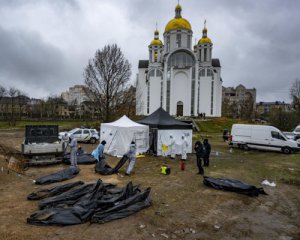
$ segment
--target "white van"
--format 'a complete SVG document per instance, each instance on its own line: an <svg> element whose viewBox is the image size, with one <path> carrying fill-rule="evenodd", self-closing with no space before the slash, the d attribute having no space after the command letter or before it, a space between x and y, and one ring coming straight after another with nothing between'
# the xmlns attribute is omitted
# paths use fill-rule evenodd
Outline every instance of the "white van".
<svg viewBox="0 0 300 240"><path fill-rule="evenodd" d="M255 149L275 151L280 151L287 154L298 151L300 150L300 144L293 140L289 139L282 134L280 130L272 126L262 125L235 124L233 124L231 134L231 140L230 144L246 150L251 149Z"/></svg>

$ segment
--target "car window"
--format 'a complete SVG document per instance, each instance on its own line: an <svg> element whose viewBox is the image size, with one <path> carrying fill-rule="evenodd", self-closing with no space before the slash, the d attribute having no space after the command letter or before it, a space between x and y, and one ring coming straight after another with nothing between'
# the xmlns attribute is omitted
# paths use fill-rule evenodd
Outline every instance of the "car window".
<svg viewBox="0 0 300 240"><path fill-rule="evenodd" d="M73 133L74 134L81 134L82 132L82 130L79 130Z"/></svg>
<svg viewBox="0 0 300 240"><path fill-rule="evenodd" d="M273 131L271 131L272 138L280 139L279 138L279 132Z"/></svg>
<svg viewBox="0 0 300 240"><path fill-rule="evenodd" d="M70 129L69 134L73 134L79 130L81 129L76 128L71 130Z"/></svg>
<svg viewBox="0 0 300 240"><path fill-rule="evenodd" d="M279 132L275 131L271 131L272 138L280 139L281 140L286 140Z"/></svg>
<svg viewBox="0 0 300 240"><path fill-rule="evenodd" d="M84 129L83 134L89 134L90 133L89 130L85 130Z"/></svg>
<svg viewBox="0 0 300 240"><path fill-rule="evenodd" d="M299 132L300 134L300 127L297 127L295 130L295 132Z"/></svg>
<svg viewBox="0 0 300 240"><path fill-rule="evenodd" d="M92 134L96 133L97 132L93 129L90 130Z"/></svg>

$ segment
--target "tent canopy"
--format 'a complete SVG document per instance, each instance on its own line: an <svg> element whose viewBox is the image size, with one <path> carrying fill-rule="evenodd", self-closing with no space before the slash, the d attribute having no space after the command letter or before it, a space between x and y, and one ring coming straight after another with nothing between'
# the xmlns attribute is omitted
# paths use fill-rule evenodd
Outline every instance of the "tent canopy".
<svg viewBox="0 0 300 240"><path fill-rule="evenodd" d="M125 115L124 114L121 118L113 122L109 123L104 123L100 125L107 126L124 127L130 127L128 128L132 127L130 128L137 127L144 127L146 126L135 122L130 119Z"/></svg>
<svg viewBox="0 0 300 240"><path fill-rule="evenodd" d="M154 112L150 115L139 121L137 122L139 123L150 126L151 128L166 129L191 129L193 128L192 125L177 120L168 113L162 108L160 107Z"/></svg>
<svg viewBox="0 0 300 240"><path fill-rule="evenodd" d="M115 156L121 157L128 152L131 141L135 141L137 149L137 155L144 153L148 150L149 144L149 126L143 125L135 122L131 120L125 115L118 120L114 122L108 123L102 123L100 129L101 127L100 134L100 142L104 140L106 141L106 146L105 144L104 152L109 154Z"/></svg>

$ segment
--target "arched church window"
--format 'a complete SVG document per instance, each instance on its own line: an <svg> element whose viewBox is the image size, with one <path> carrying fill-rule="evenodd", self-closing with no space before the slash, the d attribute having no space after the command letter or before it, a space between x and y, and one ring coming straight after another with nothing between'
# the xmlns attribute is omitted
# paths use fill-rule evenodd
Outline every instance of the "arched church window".
<svg viewBox="0 0 300 240"><path fill-rule="evenodd" d="M214 103L214 82L212 79L211 86L211 115L213 115L213 111L214 107L213 109Z"/></svg>
<svg viewBox="0 0 300 240"><path fill-rule="evenodd" d="M211 78L214 79L214 74L212 70L211 69L207 69L207 76L213 77Z"/></svg>
<svg viewBox="0 0 300 240"><path fill-rule="evenodd" d="M181 34L177 34L176 37L176 41L177 47L181 47Z"/></svg>
<svg viewBox="0 0 300 240"><path fill-rule="evenodd" d="M207 61L207 49L205 47L204 52L204 61Z"/></svg>
<svg viewBox="0 0 300 240"><path fill-rule="evenodd" d="M194 61L192 57L192 56L185 52L177 52L170 57L169 62L169 66L173 67L180 68L192 67L194 65Z"/></svg>
<svg viewBox="0 0 300 240"><path fill-rule="evenodd" d="M158 77L162 77L162 72L159 70L157 70L156 75Z"/></svg>
<svg viewBox="0 0 300 240"><path fill-rule="evenodd" d="M155 51L154 56L154 61L157 62L158 58L158 53L159 52Z"/></svg>
<svg viewBox="0 0 300 240"><path fill-rule="evenodd" d="M170 87L171 73L170 68L168 68L167 75L167 91L166 95L167 93L166 100L166 109L169 114L170 112Z"/></svg>
<svg viewBox="0 0 300 240"><path fill-rule="evenodd" d="M147 87L147 114L149 114L150 110L150 82L149 80ZM153 71L154 73L154 70Z"/></svg>
<svg viewBox="0 0 300 240"><path fill-rule="evenodd" d="M155 69L151 70L148 74L149 77L154 77L155 75L155 70L153 70Z"/></svg>
<svg viewBox="0 0 300 240"><path fill-rule="evenodd" d="M201 69L203 70L200 70L199 75L199 77L204 77L205 75L205 69Z"/></svg>
<svg viewBox="0 0 300 240"><path fill-rule="evenodd" d="M170 51L170 35L169 35L165 38L167 39L166 44L167 52Z"/></svg>

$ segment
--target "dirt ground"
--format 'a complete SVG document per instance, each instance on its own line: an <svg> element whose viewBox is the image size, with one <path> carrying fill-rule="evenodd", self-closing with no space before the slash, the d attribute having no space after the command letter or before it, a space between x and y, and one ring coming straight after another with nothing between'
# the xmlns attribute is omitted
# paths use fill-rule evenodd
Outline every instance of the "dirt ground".
<svg viewBox="0 0 300 240"><path fill-rule="evenodd" d="M103 224L84 224L65 227L35 226L26 223L26 218L38 209L37 202L26 200L27 195L31 192L61 184L60 183L43 186L34 185L32 181L37 178L60 170L67 166L62 164L43 167L31 167L22 175L7 170L7 164L4 156L0 154L0 239L42 239L62 239L66 240L73 239L170 239L221 239L225 240L234 239L264 239L293 240L300 239L300 186L288 185L278 181L276 188L263 186L268 195L256 197L250 197L234 193L215 190L203 185L201 176L197 175L195 156L190 155L186 165L186 171L180 171L179 159L173 160L148 156L137 160L134 173L131 177L124 176L124 168L117 174L110 176L102 176L95 173L93 165L80 165L81 170L78 176L64 183L81 180L85 182L92 182L100 178L105 182L113 183L122 186L131 181L135 184L140 184L142 189L151 187L152 206L126 218ZM212 153L210 167L206 170L206 175L217 176L224 174L228 177L240 176L241 180L250 178L243 178L243 174L221 171L221 166L229 160L226 143L212 139L214 152L220 151L219 155ZM20 145L23 140L23 131L0 131L0 145L13 149L20 150ZM253 157L255 153L251 155L252 163L249 159L249 154L239 155L236 150L229 158L239 162L247 161L251 164L258 160ZM171 175L160 175L160 165L166 162L171 166ZM96 145L82 144L83 149L90 152ZM112 166L117 162L116 158L108 157L108 161ZM263 179L254 179L247 182L255 185ZM300 172L299 164L295 163L292 170ZM240 171L233 168L231 172Z"/></svg>

